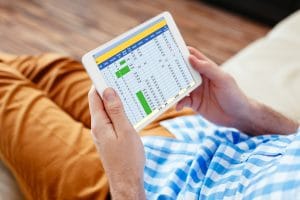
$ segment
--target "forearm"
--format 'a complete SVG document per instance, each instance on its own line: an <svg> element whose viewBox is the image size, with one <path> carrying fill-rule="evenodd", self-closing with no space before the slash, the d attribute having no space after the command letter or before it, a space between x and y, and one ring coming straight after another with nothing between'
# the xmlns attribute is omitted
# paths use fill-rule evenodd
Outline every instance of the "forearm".
<svg viewBox="0 0 300 200"><path fill-rule="evenodd" d="M237 128L251 135L274 134L281 134L285 135L295 133L299 127L299 123L293 120L288 118L283 115L264 105L253 100L250 100L250 105L247 111L243 117L237 123Z"/></svg>
<svg viewBox="0 0 300 200"><path fill-rule="evenodd" d="M145 192L144 190L143 183L140 181L138 181L134 183L128 183L130 182L124 183L122 183L110 184L110 192L113 200L146 200Z"/></svg>

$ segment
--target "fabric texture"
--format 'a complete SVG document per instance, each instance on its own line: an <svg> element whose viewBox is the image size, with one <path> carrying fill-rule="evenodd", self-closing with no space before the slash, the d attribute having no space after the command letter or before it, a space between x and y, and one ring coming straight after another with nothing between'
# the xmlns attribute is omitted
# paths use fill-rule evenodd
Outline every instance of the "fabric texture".
<svg viewBox="0 0 300 200"><path fill-rule="evenodd" d="M87 94L91 86L90 80L79 62L64 56L53 54L45 54L38 56L17 56L5 54L0 54L0 154L0 158L11 171L26 199L107 199L109 190L108 185L97 151L90 135L90 119ZM168 137L174 137L165 128L159 125L160 120L172 118L181 115L189 115L194 113L188 109L178 113L172 108L150 125L141 131L140 135L158 135Z"/></svg>
<svg viewBox="0 0 300 200"><path fill-rule="evenodd" d="M191 200L198 199L268 199L295 199L299 198L300 188L300 130L296 133L288 136L276 135L267 135L254 137L250 137L234 129L217 126L209 122L197 114L196 116L186 116L160 122L164 127L174 134L176 138L151 137L143 137L146 155L145 180L144 184L148 199L187 199Z"/></svg>

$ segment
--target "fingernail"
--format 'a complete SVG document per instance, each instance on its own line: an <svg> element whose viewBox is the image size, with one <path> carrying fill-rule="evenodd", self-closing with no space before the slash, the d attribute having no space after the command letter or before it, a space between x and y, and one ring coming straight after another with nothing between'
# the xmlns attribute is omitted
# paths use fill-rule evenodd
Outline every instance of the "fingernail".
<svg viewBox="0 0 300 200"><path fill-rule="evenodd" d="M116 96L116 95L115 91L111 88L107 88L104 92L104 94L103 95L105 100L109 102L111 102L115 100Z"/></svg>

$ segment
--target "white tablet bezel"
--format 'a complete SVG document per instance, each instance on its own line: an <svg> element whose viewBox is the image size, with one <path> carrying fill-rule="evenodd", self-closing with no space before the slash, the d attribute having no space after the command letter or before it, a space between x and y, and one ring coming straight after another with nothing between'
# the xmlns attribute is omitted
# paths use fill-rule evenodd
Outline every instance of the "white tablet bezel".
<svg viewBox="0 0 300 200"><path fill-rule="evenodd" d="M170 31L171 31L186 62L193 78L195 82L195 84L177 97L174 101L163 108L158 112L151 115L146 116L148 119L134 128L138 131L140 130L150 123L156 118L174 105L185 96L189 95L189 93L201 84L202 80L198 72L193 69L188 60L189 52L187 47L173 19L169 12L164 12L151 19L132 29L99 47L86 53L82 58L82 62L95 87L97 91L102 98L103 91L108 87L103 77L101 72L98 67L93 56L98 52L109 47L118 42L126 37L135 33L142 29L146 26L154 22L163 17L166 21Z"/></svg>

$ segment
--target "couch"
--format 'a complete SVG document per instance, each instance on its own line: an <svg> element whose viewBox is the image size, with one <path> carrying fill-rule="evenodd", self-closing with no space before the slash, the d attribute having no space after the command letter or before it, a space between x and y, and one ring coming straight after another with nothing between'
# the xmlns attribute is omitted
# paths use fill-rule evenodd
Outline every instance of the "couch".
<svg viewBox="0 0 300 200"><path fill-rule="evenodd" d="M264 103L270 106L274 109L296 120L300 121L300 36L300 10L298 11L281 22L276 26L264 37L251 44L243 50L223 64L222 67L234 77L242 89L247 95Z"/></svg>
<svg viewBox="0 0 300 200"><path fill-rule="evenodd" d="M281 22L275 27L264 37L254 42L223 64L222 67L229 73L233 75L244 92L251 97L260 101L270 106L276 110L296 120L300 121L300 36L300 10ZM23 198L13 177L0 160L0 199L18 200Z"/></svg>

